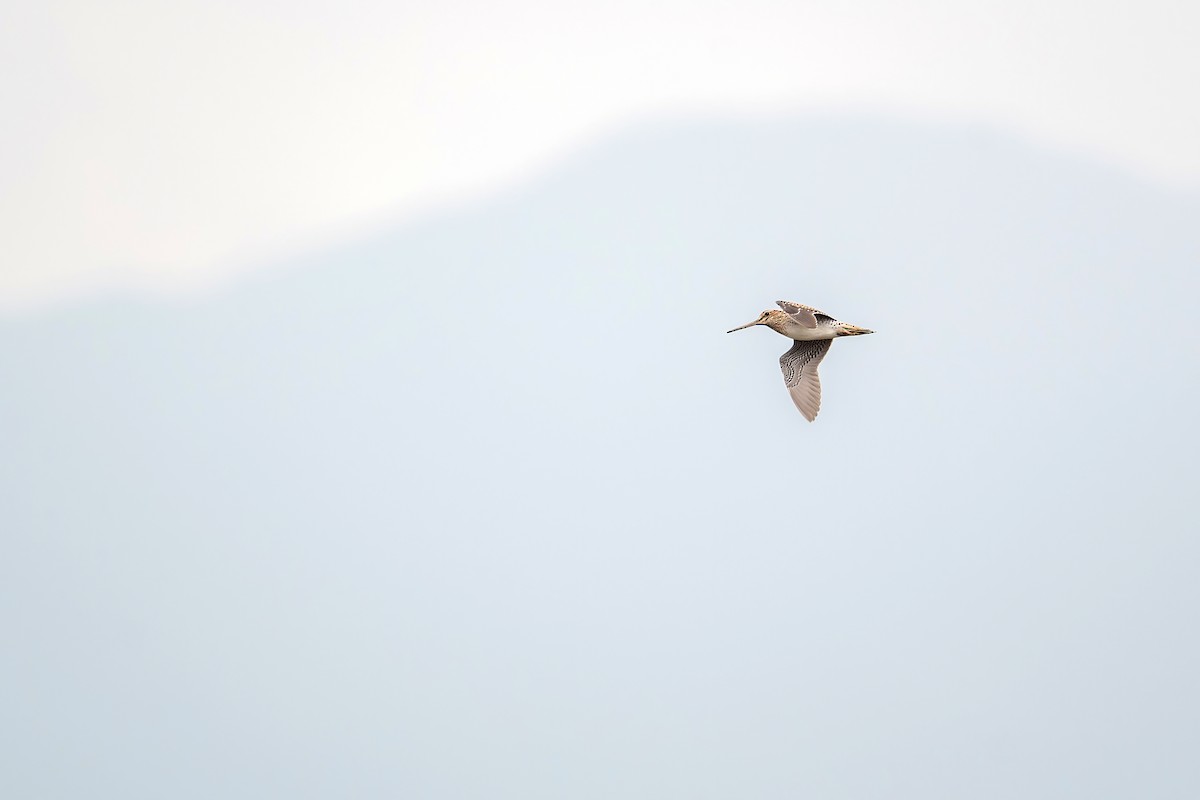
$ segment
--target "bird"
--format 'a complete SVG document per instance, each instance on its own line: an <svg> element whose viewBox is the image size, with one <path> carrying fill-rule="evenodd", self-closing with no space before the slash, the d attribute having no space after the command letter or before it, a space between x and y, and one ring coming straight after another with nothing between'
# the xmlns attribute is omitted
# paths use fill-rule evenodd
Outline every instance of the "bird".
<svg viewBox="0 0 1200 800"><path fill-rule="evenodd" d="M790 301L781 300L776 303L783 310L767 309L755 320L726 332L730 333L759 325L764 325L794 341L792 347L779 358L786 386L795 406L809 422L814 421L820 409L821 393L818 366L830 348L833 338L871 334L872 330L838 320L813 307Z"/></svg>

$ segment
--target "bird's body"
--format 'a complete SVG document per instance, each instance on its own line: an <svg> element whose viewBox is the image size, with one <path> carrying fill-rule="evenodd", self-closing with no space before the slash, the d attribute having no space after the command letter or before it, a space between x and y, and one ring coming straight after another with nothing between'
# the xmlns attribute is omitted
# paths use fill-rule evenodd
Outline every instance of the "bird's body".
<svg viewBox="0 0 1200 800"><path fill-rule="evenodd" d="M728 331L729 333L757 325L764 325L794 341L793 346L779 359L786 385L796 407L809 422L814 420L820 408L821 390L817 368L829 349L834 338L873 333L868 329L838 321L818 309L789 301L776 301L781 309L764 311L756 320Z"/></svg>
<svg viewBox="0 0 1200 800"><path fill-rule="evenodd" d="M761 323L781 334L796 341L808 341L831 340L839 335L834 324L822 324L822 320L831 319L827 317L817 317L816 326L808 327L799 323L796 319L782 311L772 310L767 320Z"/></svg>

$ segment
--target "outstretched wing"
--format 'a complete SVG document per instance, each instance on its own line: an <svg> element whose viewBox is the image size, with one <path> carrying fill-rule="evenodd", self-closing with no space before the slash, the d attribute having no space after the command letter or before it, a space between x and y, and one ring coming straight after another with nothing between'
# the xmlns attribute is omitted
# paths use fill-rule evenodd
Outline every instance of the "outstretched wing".
<svg viewBox="0 0 1200 800"><path fill-rule="evenodd" d="M813 421L819 412L821 397L821 390L818 372L818 366L830 348L832 339L795 341L793 346L779 359L785 382L795 406L808 421Z"/></svg>
<svg viewBox="0 0 1200 800"><path fill-rule="evenodd" d="M780 299L776 304L786 313L802 326L810 328L815 328L821 319L833 321L833 318L817 309L806 305Z"/></svg>

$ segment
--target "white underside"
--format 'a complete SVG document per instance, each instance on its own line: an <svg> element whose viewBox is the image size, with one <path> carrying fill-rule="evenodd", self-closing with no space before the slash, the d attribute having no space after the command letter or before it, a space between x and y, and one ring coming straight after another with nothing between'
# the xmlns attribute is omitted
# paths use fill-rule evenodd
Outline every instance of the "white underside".
<svg viewBox="0 0 1200 800"><path fill-rule="evenodd" d="M808 328L794 322L788 321L785 325L785 330L779 332L791 339L799 341L805 341L829 339L837 338L837 330L831 326L819 325L814 328Z"/></svg>

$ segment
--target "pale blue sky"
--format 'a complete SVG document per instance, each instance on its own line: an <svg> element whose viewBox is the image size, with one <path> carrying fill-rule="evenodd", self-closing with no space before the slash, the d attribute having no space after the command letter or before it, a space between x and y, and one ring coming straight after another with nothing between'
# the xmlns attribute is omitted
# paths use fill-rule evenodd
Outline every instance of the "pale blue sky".
<svg viewBox="0 0 1200 800"><path fill-rule="evenodd" d="M1193 800L1200 795L1200 631L1196 507L1200 351L1192 331L1200 249L1200 67L1195 3L637 1L596 4L114 0L12 4L0 33L0 220L0 685L0 794L3 798L582 800L935 800ZM788 343L763 329L724 334L781 297L812 304L879 333L836 343L821 368L825 406L811 426L791 407L776 362Z"/></svg>
<svg viewBox="0 0 1200 800"><path fill-rule="evenodd" d="M659 0L581 6L531 1L410 3L240 0L236 2L19 2L9 5L0 39L0 93L8 99L0 151L5 178L0 188L0 307L19 307L116 287L188 291L404 216L501 187L634 120L691 111L773 113L781 109L870 108L908 117L983 121L1048 144L1092 155L1157 180L1194 186L1200 177L1197 6L1180 2L946 1L813 3L751 2L701 4Z"/></svg>
<svg viewBox="0 0 1200 800"><path fill-rule="evenodd" d="M167 303L111 298L0 321L0 631L0 797L75 800L412 798L416 800L933 800L1193 800L1200 795L1200 594L1196 504L1200 351L1194 333L1200 198L984 130L900 124L876 118L787 117L641 126L595 146L517 189L302 258L203 298ZM878 333L835 343L821 367L824 409L812 425L793 409L776 362L788 342L764 329L724 333L782 297L808 302Z"/></svg>

